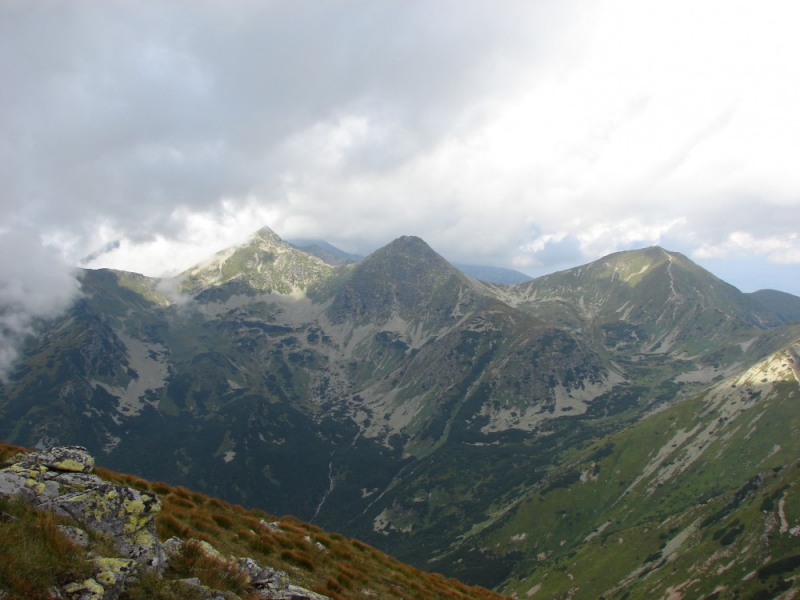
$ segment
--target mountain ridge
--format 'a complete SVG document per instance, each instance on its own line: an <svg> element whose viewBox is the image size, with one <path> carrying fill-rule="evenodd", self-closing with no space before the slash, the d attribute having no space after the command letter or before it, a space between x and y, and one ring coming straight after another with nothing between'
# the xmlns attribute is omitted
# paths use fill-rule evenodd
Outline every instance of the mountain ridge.
<svg viewBox="0 0 800 600"><path fill-rule="evenodd" d="M315 284L328 277L334 268L315 256L296 249L284 241L268 227L263 227L251 235L246 243L223 250L181 273L176 278L182 292L193 294L211 287L237 280L245 282L255 290L263 292L276 291L283 294L304 293Z"/></svg>
<svg viewBox="0 0 800 600"><path fill-rule="evenodd" d="M544 562L526 543L496 539L494 514L514 514L526 493L552 485L556 497L574 484L574 461L637 426L675 415L711 386L760 390L736 378L799 340L800 330L679 254L656 248L614 254L592 263L513 286L488 284L463 275L419 238L402 237L355 264L333 267L288 245L268 229L186 272L183 278L162 281L116 271L84 271L84 298L29 345L12 381L0 387L0 437L29 446L81 442L112 468L201 489L234 502L297 515L364 540L413 563L521 593L540 562L559 566L568 552L590 552L570 541L562 547L540 540L551 554ZM571 535L582 540L598 527L598 522L575 517ZM179 301L166 294L183 282ZM527 525L508 537L539 530ZM627 464L639 460L612 454ZM714 499L732 491L724 486Z"/></svg>

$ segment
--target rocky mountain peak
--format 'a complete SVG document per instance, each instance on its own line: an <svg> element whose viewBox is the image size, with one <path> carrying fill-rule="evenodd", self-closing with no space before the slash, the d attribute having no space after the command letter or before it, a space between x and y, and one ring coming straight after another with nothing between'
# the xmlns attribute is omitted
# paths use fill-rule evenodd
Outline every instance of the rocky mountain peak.
<svg viewBox="0 0 800 600"><path fill-rule="evenodd" d="M285 242L268 227L263 227L251 235L244 244L231 247L221 251L178 276L182 290L194 294L208 289L231 283L237 284L237 290L243 284L253 290L261 292L278 292L283 294L304 293L312 286L330 276L334 268L318 258L295 248Z"/></svg>
<svg viewBox="0 0 800 600"><path fill-rule="evenodd" d="M470 281L419 237L403 236L370 255L353 267L350 276L336 292L329 314L335 322L351 319L357 321L367 318L385 322L395 313L409 320L428 320L435 312L438 318L450 313L452 307L463 303L458 300L472 295Z"/></svg>
<svg viewBox="0 0 800 600"><path fill-rule="evenodd" d="M265 243L268 245L279 245L288 246L288 244L281 239L276 233L267 226L264 226L252 234L249 239L251 243Z"/></svg>
<svg viewBox="0 0 800 600"><path fill-rule="evenodd" d="M422 239L416 236L402 236L397 238L385 246L385 248L394 251L411 251L433 253L433 249Z"/></svg>

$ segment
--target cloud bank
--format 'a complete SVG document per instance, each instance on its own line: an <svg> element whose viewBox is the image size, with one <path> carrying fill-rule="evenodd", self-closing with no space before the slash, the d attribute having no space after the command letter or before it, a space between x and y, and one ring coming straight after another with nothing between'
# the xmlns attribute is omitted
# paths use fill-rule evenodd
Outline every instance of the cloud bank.
<svg viewBox="0 0 800 600"><path fill-rule="evenodd" d="M25 2L0 1L0 230L27 236L33 283L41 276L63 277L65 267L114 240L119 246L93 263L157 275L182 269L266 224L285 237L324 238L348 251L366 253L402 234L420 235L451 260L516 267L534 275L579 264L616 250L658 244L717 265L749 260L769 266L782 290L800 292L800 172L793 163L800 152L800 87L796 73L800 6L789 0L762 2L589 0L490 3L448 0L432 3L355 0L327 3L280 0L266 3L175 0L169 3L86 0ZM735 268L732 283L749 290L764 286L753 268L736 280ZM65 262L54 261L45 246L58 249Z"/></svg>

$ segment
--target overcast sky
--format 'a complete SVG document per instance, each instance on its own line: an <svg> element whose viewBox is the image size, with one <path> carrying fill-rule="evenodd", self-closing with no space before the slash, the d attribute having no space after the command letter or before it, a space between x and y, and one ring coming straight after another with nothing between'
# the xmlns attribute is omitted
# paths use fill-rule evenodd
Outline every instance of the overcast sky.
<svg viewBox="0 0 800 600"><path fill-rule="evenodd" d="M38 315L57 310L73 295L71 283L48 304L48 274L63 279L66 268L106 243L119 240L119 247L93 263L156 275L178 271L266 224L283 237L323 238L345 250L364 254L403 234L418 235L452 261L512 267L535 276L587 262L614 251L657 244L685 254L744 291L772 287L800 295L800 35L800 3L794 0L445 1L288 1L0 0L0 249L0 300L13 307L2 314L4 329L25 331L26 296L39 294Z"/></svg>

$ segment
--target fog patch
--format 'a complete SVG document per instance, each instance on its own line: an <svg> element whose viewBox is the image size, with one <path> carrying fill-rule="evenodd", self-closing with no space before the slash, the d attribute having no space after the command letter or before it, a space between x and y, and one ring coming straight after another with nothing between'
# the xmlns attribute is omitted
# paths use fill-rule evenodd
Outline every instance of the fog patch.
<svg viewBox="0 0 800 600"><path fill-rule="evenodd" d="M57 317L70 307L80 293L80 287L75 270L67 265L57 251L41 243L38 235L20 231L0 233L0 255L3 259L0 263L0 380L6 382L20 354L22 345L27 338L37 334L37 326L41 321Z"/></svg>

